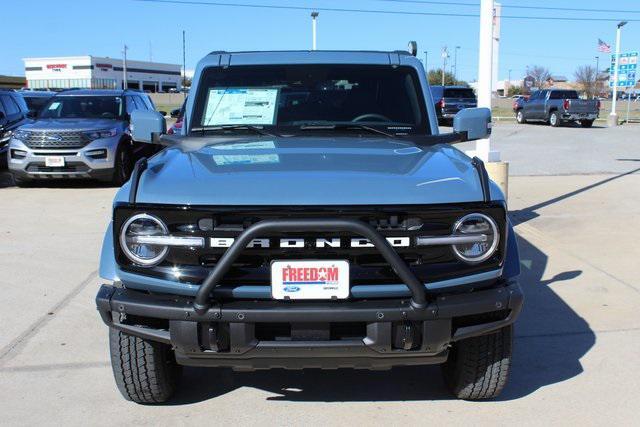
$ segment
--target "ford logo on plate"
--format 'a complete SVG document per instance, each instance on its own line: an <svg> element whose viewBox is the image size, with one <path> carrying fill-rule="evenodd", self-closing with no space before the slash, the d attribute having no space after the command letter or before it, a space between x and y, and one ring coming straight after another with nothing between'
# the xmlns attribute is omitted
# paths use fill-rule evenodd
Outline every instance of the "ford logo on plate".
<svg viewBox="0 0 640 427"><path fill-rule="evenodd" d="M301 289L297 286L286 286L283 288L285 292L293 293L296 292L297 292Z"/></svg>

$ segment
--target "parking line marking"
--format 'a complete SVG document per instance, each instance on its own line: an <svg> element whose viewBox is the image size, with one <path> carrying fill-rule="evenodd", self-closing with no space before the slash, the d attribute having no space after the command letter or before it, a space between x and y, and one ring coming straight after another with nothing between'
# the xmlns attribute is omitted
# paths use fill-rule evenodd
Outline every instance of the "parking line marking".
<svg viewBox="0 0 640 427"><path fill-rule="evenodd" d="M56 314L69 304L72 298L77 295L89 284L97 277L97 270L94 270L81 282L77 285L43 315L41 316L16 338L0 350L0 367L10 360L16 355L19 354L19 350L27 344L32 337L36 335L38 331L52 320L55 316L47 313Z"/></svg>

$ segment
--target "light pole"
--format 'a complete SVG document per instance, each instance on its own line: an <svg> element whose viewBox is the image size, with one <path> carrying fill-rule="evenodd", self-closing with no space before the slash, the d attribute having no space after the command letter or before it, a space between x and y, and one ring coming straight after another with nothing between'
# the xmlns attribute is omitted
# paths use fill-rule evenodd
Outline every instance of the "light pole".
<svg viewBox="0 0 640 427"><path fill-rule="evenodd" d="M127 75L127 52L128 48L126 44L124 45L123 54L123 89L127 89L128 88Z"/></svg>
<svg viewBox="0 0 640 427"><path fill-rule="evenodd" d="M481 0L480 7L479 59L478 68L477 106L491 109L492 97L493 37L493 16L494 4L493 0ZM500 153L491 150L489 137L476 141L476 149L474 154L485 162L496 162L500 160Z"/></svg>
<svg viewBox="0 0 640 427"><path fill-rule="evenodd" d="M316 41L317 27L317 23L316 19L319 15L320 14L316 11L315 11L311 13L312 21L312 50L316 50Z"/></svg>
<svg viewBox="0 0 640 427"><path fill-rule="evenodd" d="M444 46L442 52L443 65L442 70L442 86L445 86L445 80L446 66L447 58L449 57L448 53L447 48L448 47Z"/></svg>
<svg viewBox="0 0 640 427"><path fill-rule="evenodd" d="M460 46L455 46L454 55L454 80L457 81L457 53L460 48Z"/></svg>
<svg viewBox="0 0 640 427"><path fill-rule="evenodd" d="M503 95L508 96L509 91L511 87L511 77L512 69L509 69L508 72L508 85L507 92Z"/></svg>
<svg viewBox="0 0 640 427"><path fill-rule="evenodd" d="M183 91L183 99L186 99L186 91L184 87L186 82L186 49L185 34L185 30L183 30L182 33L182 46L183 74L181 88L182 93Z"/></svg>
<svg viewBox="0 0 640 427"><path fill-rule="evenodd" d="M428 75L428 51L424 51L425 59L424 66L425 70L427 73Z"/></svg>
<svg viewBox="0 0 640 427"><path fill-rule="evenodd" d="M613 96L612 103L611 112L608 118L608 123L609 127L618 125L618 117L616 113L617 91L619 71L620 40L621 36L621 28L628 23L626 21L622 21L617 24L616 37L615 58L614 65L615 67L614 71L613 92Z"/></svg>

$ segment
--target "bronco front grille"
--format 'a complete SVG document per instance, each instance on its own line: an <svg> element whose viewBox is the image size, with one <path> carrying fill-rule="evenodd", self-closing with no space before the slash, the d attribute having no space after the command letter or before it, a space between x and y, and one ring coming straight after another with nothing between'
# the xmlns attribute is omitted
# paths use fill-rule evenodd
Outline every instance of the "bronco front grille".
<svg viewBox="0 0 640 427"><path fill-rule="evenodd" d="M436 206L350 207L228 208L199 208L187 207L183 209L136 206L116 208L114 218L114 241L118 242L118 234L124 221L133 215L144 212L162 218L173 236L204 236L206 244L204 248L171 247L168 255L160 265L152 268L135 267L116 246L117 262L126 269L144 274L192 283L200 283L216 264L227 248L214 246L215 239L233 239L249 226L261 220L281 218L332 218L355 219L369 223L387 238L409 238L410 245L393 246L400 256L424 282L445 279L499 268L503 261L506 219L504 207L501 203L466 203L457 205ZM268 244L247 248L235 262L232 269L225 277L223 284L249 284L262 285L270 283L270 265L272 260L319 259L345 260L349 262L353 284L370 284L399 283L398 277L376 248L363 246L353 247L350 239L361 237L346 233L304 232L261 236L261 240ZM416 246L415 241L418 236L444 236L450 234L452 227L459 218L471 212L482 212L496 219L502 237L499 249L493 257L483 263L470 265L458 260L449 246ZM341 239L338 248L327 245L318 248L317 238L326 239ZM280 247L281 238L296 239L304 243L293 247ZM177 267L180 271L178 278L174 274Z"/></svg>
<svg viewBox="0 0 640 427"><path fill-rule="evenodd" d="M30 148L34 149L51 148L81 148L87 145L90 141L88 137L82 132L78 131L28 131L27 136L21 141Z"/></svg>

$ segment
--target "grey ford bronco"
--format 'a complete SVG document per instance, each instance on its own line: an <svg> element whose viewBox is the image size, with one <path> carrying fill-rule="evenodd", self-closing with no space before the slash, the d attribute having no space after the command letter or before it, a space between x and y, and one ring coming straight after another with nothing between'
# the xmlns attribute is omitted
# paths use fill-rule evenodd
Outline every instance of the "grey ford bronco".
<svg viewBox="0 0 640 427"><path fill-rule="evenodd" d="M517 279L519 268L518 249L502 192L488 177L483 162L456 149L454 143L487 137L491 129L489 109L467 108L455 115L452 134L439 134L433 102L421 62L406 52L301 51L297 52L212 52L197 67L180 135L166 135L164 117L153 111L132 112L132 138L165 147L154 156L137 162L130 180L117 192L101 255L100 274L105 281L96 297L98 311L109 328L112 366L118 388L126 399L141 403L167 402L179 385L181 365L246 370L277 368L349 368L386 369L398 366L439 364L452 394L463 399L491 399L505 387L511 360L513 326L524 301Z"/></svg>

